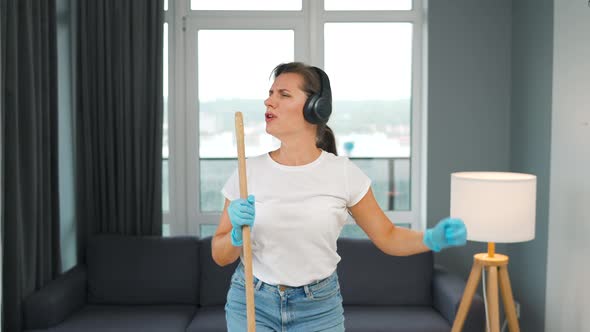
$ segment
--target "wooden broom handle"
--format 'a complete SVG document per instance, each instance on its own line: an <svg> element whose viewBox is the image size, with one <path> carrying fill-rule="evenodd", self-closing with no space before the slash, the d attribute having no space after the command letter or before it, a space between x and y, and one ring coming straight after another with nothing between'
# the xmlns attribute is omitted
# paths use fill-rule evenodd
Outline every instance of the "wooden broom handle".
<svg viewBox="0 0 590 332"><path fill-rule="evenodd" d="M255 322L255 315L254 292L253 282L252 261L250 230L250 226L243 226L242 230L243 234L243 252L245 264L246 303L247 305L247 318L248 332L255 332L256 327ZM247 200L248 192L247 188L246 165L245 159L244 136L243 117L241 112L235 112L235 122L238 157L238 164L240 191L240 197Z"/></svg>

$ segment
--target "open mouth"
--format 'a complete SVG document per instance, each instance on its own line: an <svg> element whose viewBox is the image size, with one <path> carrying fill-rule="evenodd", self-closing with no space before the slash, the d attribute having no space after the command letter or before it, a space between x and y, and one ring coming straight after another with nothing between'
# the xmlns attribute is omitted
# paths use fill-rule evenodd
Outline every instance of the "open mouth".
<svg viewBox="0 0 590 332"><path fill-rule="evenodd" d="M273 114L269 112L268 112L266 113L265 114L265 119L267 122L272 120L276 118L277 117Z"/></svg>

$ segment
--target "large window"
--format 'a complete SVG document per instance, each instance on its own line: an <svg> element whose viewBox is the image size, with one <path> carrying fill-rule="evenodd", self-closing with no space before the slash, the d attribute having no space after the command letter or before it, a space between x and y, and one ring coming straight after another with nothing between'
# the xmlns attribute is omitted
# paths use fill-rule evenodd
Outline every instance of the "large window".
<svg viewBox="0 0 590 332"><path fill-rule="evenodd" d="M294 61L294 30L218 30L200 29L198 33L198 82L207 82L207 84L199 84L198 92L199 152L199 204L201 212L219 212L224 202L220 189L236 167L236 153L234 112L238 110L243 113L247 155L259 155L276 148L278 144L265 130L263 99L265 95L263 91L268 91L269 71L273 63ZM248 49L263 50L263 52L243 52ZM272 39L273 47L269 49L268 44Z"/></svg>
<svg viewBox="0 0 590 332"><path fill-rule="evenodd" d="M324 68L331 78L334 108L329 124L335 131L339 155L346 155L371 177L375 195L381 207L394 223L414 228L422 228L421 202L422 104L422 77L423 9L420 1L404 0L346 0L296 0L282 1L260 0L172 0L167 4L164 46L165 106L163 164L163 204L165 234L181 234L210 235L215 229L224 200L219 190L237 165L234 126L234 112L241 111L244 115L246 155L252 156L268 152L280 145L277 140L265 133L264 102L271 82L271 70L279 63L297 60ZM351 225L345 228L345 233L352 236L362 235L350 219Z"/></svg>

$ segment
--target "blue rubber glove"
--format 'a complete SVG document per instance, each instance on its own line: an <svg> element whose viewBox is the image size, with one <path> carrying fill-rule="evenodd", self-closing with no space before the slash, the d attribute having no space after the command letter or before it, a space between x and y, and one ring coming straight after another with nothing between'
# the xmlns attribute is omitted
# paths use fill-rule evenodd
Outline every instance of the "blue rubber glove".
<svg viewBox="0 0 590 332"><path fill-rule="evenodd" d="M465 225L461 219L453 218L444 218L434 227L425 231L423 238L423 243L433 251L438 252L446 248L454 246L461 246L466 244L466 237L467 233Z"/></svg>
<svg viewBox="0 0 590 332"><path fill-rule="evenodd" d="M251 226L254 224L255 216L255 198L253 195L249 195L246 199L237 199L230 202L228 209L229 217L232 225L231 238L231 242L233 246L243 246L242 227L245 226Z"/></svg>

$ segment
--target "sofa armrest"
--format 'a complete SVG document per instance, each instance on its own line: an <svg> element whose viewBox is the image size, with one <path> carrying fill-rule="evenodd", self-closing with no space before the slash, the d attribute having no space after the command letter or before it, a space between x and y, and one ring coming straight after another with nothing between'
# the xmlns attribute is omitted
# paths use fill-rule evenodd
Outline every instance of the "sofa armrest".
<svg viewBox="0 0 590 332"><path fill-rule="evenodd" d="M435 266L433 280L433 305L443 316L452 326L459 307L464 290L466 285L466 281L438 266ZM463 327L463 332L475 331L479 332L485 330L485 309L484 302L481 296L476 293L473 299Z"/></svg>
<svg viewBox="0 0 590 332"><path fill-rule="evenodd" d="M58 324L75 311L80 308L86 303L87 289L87 281L86 268L83 266L78 266L71 269L46 285L26 298L23 304L24 316L25 325L27 329L44 329Z"/></svg>

